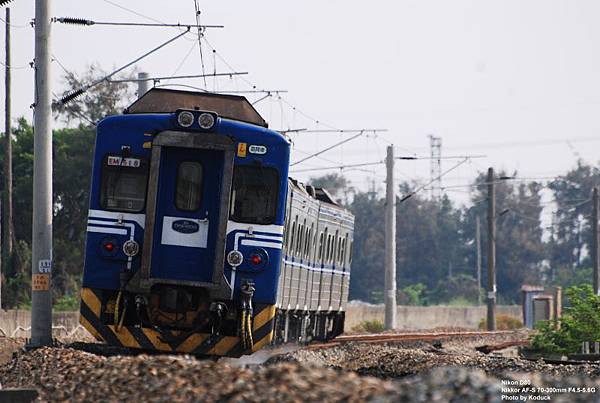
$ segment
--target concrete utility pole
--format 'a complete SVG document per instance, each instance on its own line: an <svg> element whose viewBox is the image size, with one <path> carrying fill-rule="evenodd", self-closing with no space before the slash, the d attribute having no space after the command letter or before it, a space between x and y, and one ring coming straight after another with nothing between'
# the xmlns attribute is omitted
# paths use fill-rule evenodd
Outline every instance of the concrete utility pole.
<svg viewBox="0 0 600 403"><path fill-rule="evenodd" d="M6 20L5 38L5 134L4 176L4 190L5 194L3 206L4 206L3 215L4 219L3 246L2 250L4 254L3 259L5 269L10 262L12 257L14 235L12 189L13 187L12 182L13 178L12 171L12 149L11 136L12 132L11 121L12 120L11 113L11 53L10 16L10 8L6 8L5 22Z"/></svg>
<svg viewBox="0 0 600 403"><path fill-rule="evenodd" d="M593 262L593 285L595 294L600 296L600 248L599 225L598 225L600 205L599 196L599 188L594 186L592 198L593 203L592 222L592 227L593 237L591 255Z"/></svg>
<svg viewBox="0 0 600 403"><path fill-rule="evenodd" d="M137 93L138 99L142 97L149 89L149 81L147 80L149 77L149 73L145 72L139 72L137 77L139 81L137 81L138 85L138 89Z"/></svg>
<svg viewBox="0 0 600 403"><path fill-rule="evenodd" d="M487 219L488 223L488 253L487 260L488 270L487 293L487 330L492 331L496 329L495 313L496 303L496 275L495 271L496 257L496 204L495 195L494 172L493 167L488 169L487 181L488 201L488 215Z"/></svg>
<svg viewBox="0 0 600 403"><path fill-rule="evenodd" d="M480 219L479 214L476 218L476 252L477 284L478 286L477 291L477 295L478 305L481 305L481 247L481 242L480 223Z"/></svg>
<svg viewBox="0 0 600 403"><path fill-rule="evenodd" d="M2 243L0 257L0 307L1 305L1 272L5 273L12 254L12 166L11 121L11 70L10 41L10 8L6 8L5 13L5 132L4 130L5 138L4 172L4 192L3 203L0 202L0 215L4 221L4 226L0 225L0 234L2 234Z"/></svg>
<svg viewBox="0 0 600 403"><path fill-rule="evenodd" d="M386 166L387 170L386 181L386 196L385 219L385 321L384 325L386 330L396 328L396 224L395 203L396 199L394 179L394 153L393 146L387 146Z"/></svg>
<svg viewBox="0 0 600 403"><path fill-rule="evenodd" d="M52 344L52 298L50 286L51 282L52 260L52 171L51 82L51 23L50 0L35 0L35 86L34 149L33 206L33 228L32 235L33 239L32 262L32 306L31 347L38 347Z"/></svg>

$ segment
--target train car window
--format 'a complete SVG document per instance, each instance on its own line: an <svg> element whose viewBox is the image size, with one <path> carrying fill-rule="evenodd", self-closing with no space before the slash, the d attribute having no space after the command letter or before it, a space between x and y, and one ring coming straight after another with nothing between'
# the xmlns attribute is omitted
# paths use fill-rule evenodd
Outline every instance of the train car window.
<svg viewBox="0 0 600 403"><path fill-rule="evenodd" d="M279 175L277 170L260 166L236 166L234 170L230 213L231 219L238 222L258 224L273 224L276 218L279 187Z"/></svg>
<svg viewBox="0 0 600 403"><path fill-rule="evenodd" d="M318 262L322 263L323 255L324 239L324 235L322 231L319 236L318 255Z"/></svg>
<svg viewBox="0 0 600 403"><path fill-rule="evenodd" d="M200 208L202 196L203 168L200 163L191 161L186 161L179 164L176 180L176 190L175 205L177 209L184 211L195 211Z"/></svg>
<svg viewBox="0 0 600 403"><path fill-rule="evenodd" d="M297 215L293 222L291 228L289 245L287 250L289 255L293 255L295 249L294 244L294 243L296 239L295 230L296 232L296 227Z"/></svg>
<svg viewBox="0 0 600 403"><path fill-rule="evenodd" d="M100 199L100 204L102 208L106 210L128 212L139 212L143 210L145 206L147 184L148 178L148 162L144 159L107 156L104 161L102 172Z"/></svg>
<svg viewBox="0 0 600 403"><path fill-rule="evenodd" d="M348 233L347 233L344 239L343 244L343 251L342 260L344 263L345 264L348 260L347 261L348 249L348 240L349 236Z"/></svg>
<svg viewBox="0 0 600 403"><path fill-rule="evenodd" d="M339 236L339 231L336 230L336 231L334 239L334 251L332 260L337 263L339 260L340 243L341 239Z"/></svg>
<svg viewBox="0 0 600 403"><path fill-rule="evenodd" d="M309 237L308 235L306 245L306 250L305 254L307 259L311 257L310 256L312 249L313 242L314 236L313 238L314 227L314 223L313 223L308 233L309 233Z"/></svg>
<svg viewBox="0 0 600 403"><path fill-rule="evenodd" d="M349 253L348 264L351 264L352 262L353 246L353 241L350 242Z"/></svg>
<svg viewBox="0 0 600 403"><path fill-rule="evenodd" d="M305 228L304 225L299 225L299 231L298 240L296 248L296 255L300 257L301 255L301 251L303 246L304 238L304 232Z"/></svg>

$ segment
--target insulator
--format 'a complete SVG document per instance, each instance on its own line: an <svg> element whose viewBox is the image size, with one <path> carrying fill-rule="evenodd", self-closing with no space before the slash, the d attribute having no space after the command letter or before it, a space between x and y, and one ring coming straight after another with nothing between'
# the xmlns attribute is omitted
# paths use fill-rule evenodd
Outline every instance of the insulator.
<svg viewBox="0 0 600 403"><path fill-rule="evenodd" d="M11 2L13 0L0 0L0 6L3 6Z"/></svg>
<svg viewBox="0 0 600 403"><path fill-rule="evenodd" d="M79 89L74 91L73 91L64 96L56 102L56 106L64 105L73 100L77 98L87 91L83 89Z"/></svg>
<svg viewBox="0 0 600 403"><path fill-rule="evenodd" d="M62 23L67 24L80 25L84 25L88 26L90 25L94 25L94 21L89 20L81 18L67 17L60 17L62 18L57 18L56 21Z"/></svg>

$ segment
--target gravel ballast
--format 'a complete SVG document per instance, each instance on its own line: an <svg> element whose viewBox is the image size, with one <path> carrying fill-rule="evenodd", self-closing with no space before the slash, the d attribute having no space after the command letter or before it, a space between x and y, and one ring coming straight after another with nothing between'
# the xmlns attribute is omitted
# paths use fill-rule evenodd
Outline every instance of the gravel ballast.
<svg viewBox="0 0 600 403"><path fill-rule="evenodd" d="M512 336L503 335L478 339L455 338L434 342L391 343L387 344L347 343L325 348L300 348L275 356L261 364L246 365L247 361L223 360L217 362L184 355L163 355L103 356L68 347L43 348L27 352L18 350L10 360L0 365L0 382L3 387L36 387L42 401L123 401L128 400L162 402L204 401L209 402L233 401L270 402L338 401L351 402L484 402L529 401L575 402L600 401L599 364L552 365L537 361L527 361L513 356L485 355L474 350L474 346L504 341ZM523 334L514 334L512 338L519 339Z"/></svg>

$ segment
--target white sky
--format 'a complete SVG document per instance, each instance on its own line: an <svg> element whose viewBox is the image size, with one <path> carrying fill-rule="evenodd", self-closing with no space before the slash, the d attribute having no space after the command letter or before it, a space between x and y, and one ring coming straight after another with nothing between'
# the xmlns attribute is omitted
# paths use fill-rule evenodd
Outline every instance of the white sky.
<svg viewBox="0 0 600 403"><path fill-rule="evenodd" d="M470 184L476 172L491 166L527 177L548 177L573 167L578 157L597 164L600 139L600 2L579 0L408 0L386 1L324 0L282 1L201 1L203 24L225 24L225 29L207 31L206 38L236 71L249 71L248 77L232 79L208 80L208 89L249 89L245 79L261 88L289 90L281 96L304 113L340 129L387 128L389 132L362 137L323 155L328 161L317 158L298 165L298 169L378 161L385 156L385 146L391 142L398 147L396 154L429 155L429 134L443 137L443 155L484 154L488 157L458 168L443 179L445 185ZM53 53L70 71L83 72L89 63L97 62L106 69L123 65L177 33L175 29L161 28L85 27L57 24L53 25ZM149 21L113 5L118 4L164 22L194 22L194 0L164 2L155 0L54 0L52 15L80 17L101 21ZM17 27L28 23L34 15L33 1L15 0L12 5L13 67L27 66L33 56L33 29ZM195 42L192 34L139 63L138 68L158 76L173 74ZM325 128L295 112L275 96L256 105L273 128ZM33 74L30 68L13 70L13 116L31 116ZM339 134L295 134L295 160L348 137ZM371 179L383 189L384 166L347 172L356 187L366 190ZM429 177L429 161L401 161L397 170L399 179L423 179ZM200 73L199 53L196 47L176 74ZM203 49L207 72L213 72L213 57L206 45ZM55 90L61 93L60 68L54 63ZM448 194L460 202L466 200L465 188ZM203 87L202 79L177 82ZM218 58L217 72L231 71ZM443 171L456 162L443 161ZM304 180L311 174L298 174Z"/></svg>

